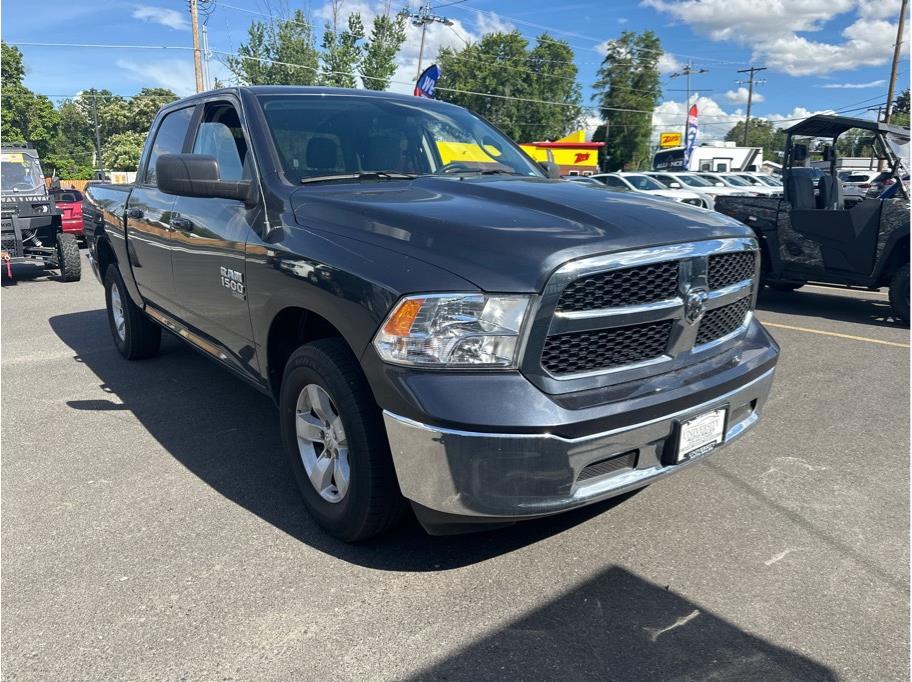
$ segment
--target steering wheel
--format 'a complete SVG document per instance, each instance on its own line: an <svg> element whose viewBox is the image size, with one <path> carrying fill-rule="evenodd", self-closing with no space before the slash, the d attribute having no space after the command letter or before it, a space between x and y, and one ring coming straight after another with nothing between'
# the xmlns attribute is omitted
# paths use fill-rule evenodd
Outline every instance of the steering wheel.
<svg viewBox="0 0 912 682"><path fill-rule="evenodd" d="M451 162L444 165L435 172L435 174L446 174L454 172L475 172L479 169L473 167L466 163L456 161L458 162Z"/></svg>

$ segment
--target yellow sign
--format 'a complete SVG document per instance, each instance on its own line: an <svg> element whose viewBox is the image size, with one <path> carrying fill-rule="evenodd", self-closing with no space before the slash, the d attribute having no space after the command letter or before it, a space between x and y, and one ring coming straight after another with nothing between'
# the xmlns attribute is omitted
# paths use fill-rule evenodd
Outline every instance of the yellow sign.
<svg viewBox="0 0 912 682"><path fill-rule="evenodd" d="M676 132L664 132L660 133L659 146L662 148L667 148L678 147L682 145L682 133Z"/></svg>
<svg viewBox="0 0 912 682"><path fill-rule="evenodd" d="M0 159L0 161L8 163L23 163L23 153L4 153Z"/></svg>

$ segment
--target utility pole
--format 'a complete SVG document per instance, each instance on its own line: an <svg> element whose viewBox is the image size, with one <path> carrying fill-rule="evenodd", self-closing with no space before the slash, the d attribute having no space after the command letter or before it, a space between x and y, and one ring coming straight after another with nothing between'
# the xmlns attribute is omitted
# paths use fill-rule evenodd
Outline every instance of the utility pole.
<svg viewBox="0 0 912 682"><path fill-rule="evenodd" d="M436 23L440 23L447 26L452 26L453 22L447 18L437 15L431 13L432 8L430 4L424 4L415 11L410 11L407 7L400 11L400 15L408 18L411 22L413 26L421 28L421 39L419 51L418 70L417 68L416 80L420 77L422 70L423 54L427 24Z"/></svg>
<svg viewBox="0 0 912 682"><path fill-rule="evenodd" d="M894 47L894 51L886 105L884 122L889 124L892 114L895 85L900 57L905 20L908 6L908 0L902 0L898 25L896 41Z"/></svg>
<svg viewBox="0 0 912 682"><path fill-rule="evenodd" d="M690 76L709 72L704 68L694 69L692 61L688 61L687 65L679 72L672 73L669 77L673 78L682 76L686 76L686 96L684 112L684 138L686 141L687 133L687 124L690 106L691 86Z"/></svg>
<svg viewBox="0 0 912 682"><path fill-rule="evenodd" d="M96 162L97 170L102 171L100 179L104 179L103 172L103 162L101 152L100 134L98 120L96 92L93 89L92 96L92 101L94 125L94 129L96 141Z"/></svg>
<svg viewBox="0 0 912 682"><path fill-rule="evenodd" d="M201 51L200 47L199 34L198 5L198 0L188 0L191 19L191 24L194 59L194 64L196 87L196 92L204 92L204 87L202 69Z"/></svg>
<svg viewBox="0 0 912 682"><path fill-rule="evenodd" d="M748 147L748 132L751 112L753 89L755 83L754 76L756 72L766 70L766 67L757 67L751 66L750 68L738 70L738 73L748 73L749 75L747 83L749 87L746 116L744 129L742 147ZM764 83L766 80L756 81L757 85ZM738 84L744 84L744 81L737 81Z"/></svg>

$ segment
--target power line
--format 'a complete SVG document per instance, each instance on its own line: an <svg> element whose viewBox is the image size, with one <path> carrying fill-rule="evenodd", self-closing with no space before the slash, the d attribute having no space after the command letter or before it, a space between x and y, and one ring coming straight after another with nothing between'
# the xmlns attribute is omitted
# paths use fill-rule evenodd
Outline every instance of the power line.
<svg viewBox="0 0 912 682"><path fill-rule="evenodd" d="M743 142L742 146L746 147L748 139L748 129L750 121L751 106L752 102L755 79L754 80L755 73L766 70L766 67L760 67L750 66L750 68L738 70L738 73L749 73L748 82L749 87L746 114L743 136ZM759 84L766 81L756 81ZM743 84L743 81L738 81L739 84Z"/></svg>

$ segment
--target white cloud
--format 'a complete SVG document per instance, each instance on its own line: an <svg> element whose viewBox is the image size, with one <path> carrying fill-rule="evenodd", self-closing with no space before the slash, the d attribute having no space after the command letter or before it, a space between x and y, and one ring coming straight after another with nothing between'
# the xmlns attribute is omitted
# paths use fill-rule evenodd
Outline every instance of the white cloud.
<svg viewBox="0 0 912 682"><path fill-rule="evenodd" d="M886 82L885 78L864 83L830 83L818 86L827 89L863 89L883 86Z"/></svg>
<svg viewBox="0 0 912 682"><path fill-rule="evenodd" d="M737 104L746 104L750 94L748 88L740 87L736 90L730 90L724 93L724 97L730 102ZM755 91L752 96L753 102L761 102L765 99L763 95Z"/></svg>
<svg viewBox="0 0 912 682"><path fill-rule="evenodd" d="M658 58L657 66L660 74L664 75L674 73L683 69L684 65L675 58L672 54L665 52Z"/></svg>
<svg viewBox="0 0 912 682"><path fill-rule="evenodd" d="M183 59L175 58L152 61L137 62L129 59L119 59L115 60L115 66L128 72L134 80L146 87L151 85L170 89L180 96L186 96L195 92L195 76L192 58Z"/></svg>
<svg viewBox="0 0 912 682"><path fill-rule="evenodd" d="M769 0L765 3L754 0L643 0L641 4L668 14L714 41L730 41L753 48L752 61L765 63L771 68L796 76L821 74L883 64L891 58L897 25L891 21L898 16L899 0L887 0L874 8L875 3L864 0ZM837 42L814 41L800 34L819 31L835 16L853 11L852 22L841 33L842 40ZM903 49L908 52L908 37Z"/></svg>
<svg viewBox="0 0 912 682"><path fill-rule="evenodd" d="M132 15L133 18L159 24L177 30L190 30L190 24L186 13L177 11L173 9L144 5L140 5L133 10Z"/></svg>

